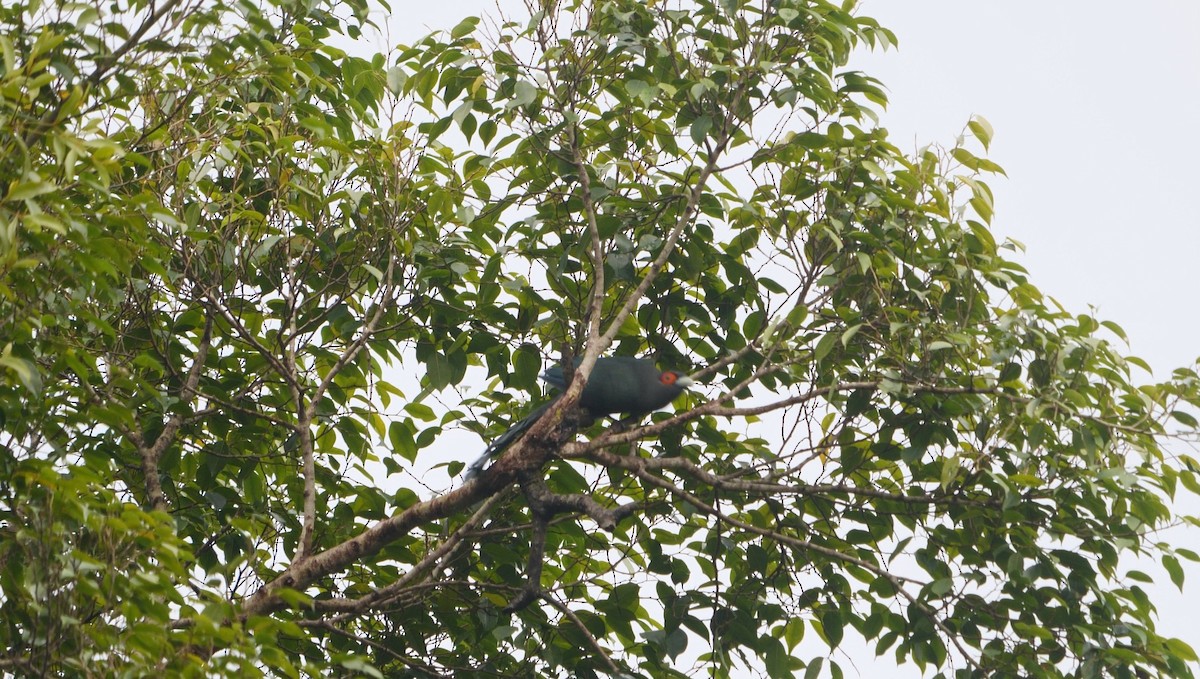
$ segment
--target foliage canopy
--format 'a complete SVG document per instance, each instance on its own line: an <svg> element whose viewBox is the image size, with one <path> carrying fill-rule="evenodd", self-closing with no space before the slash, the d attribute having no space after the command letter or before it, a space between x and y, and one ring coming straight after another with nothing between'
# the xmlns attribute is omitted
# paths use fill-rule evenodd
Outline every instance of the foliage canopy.
<svg viewBox="0 0 1200 679"><path fill-rule="evenodd" d="M887 100L877 80L845 68L854 47L894 45L895 36L853 8L819 0L537 3L531 18L459 26L368 59L346 51L376 8L363 0L242 3L126 0L104 5L17 0L0 9L0 642L0 671L16 674L233 676L350 673L393 675L688 676L692 662L721 677L748 666L772 676L843 676L835 649L851 634L896 659L947 676L1192 676L1193 649L1157 630L1135 556L1155 557L1178 587L1191 552L1159 541L1180 492L1200 492L1195 461L1170 446L1196 434L1200 381L1188 367L1161 383L1138 383L1144 363L1119 351L1120 326L1064 311L1038 290L991 231L990 126L975 118L954 147L901 154L872 116ZM648 355L707 384L653 419L626 427L581 426L570 407L600 353ZM584 358L566 399L475 482L449 483L469 458L463 431L492 439L526 411L541 367L573 355Z"/></svg>

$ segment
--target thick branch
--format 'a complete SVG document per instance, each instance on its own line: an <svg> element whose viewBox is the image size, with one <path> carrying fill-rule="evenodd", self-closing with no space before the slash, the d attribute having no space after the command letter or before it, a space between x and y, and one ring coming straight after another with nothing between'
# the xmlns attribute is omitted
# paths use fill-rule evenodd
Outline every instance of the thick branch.
<svg viewBox="0 0 1200 679"><path fill-rule="evenodd" d="M606 531L613 531L619 522L633 513L639 505L631 502L613 509L606 508L589 495L583 494L554 494L547 486L541 476L522 481L522 488L535 514L544 513L548 521L556 515L567 512L575 512L587 515Z"/></svg>
<svg viewBox="0 0 1200 679"><path fill-rule="evenodd" d="M631 502L614 510L605 508L589 496L581 494L556 494L550 491L543 478L531 472L524 472L520 475L521 485L533 517L530 552L526 572L527 582L521 593L503 610L507 613L516 612L526 607L542 594L541 585L541 576L544 560L546 534L549 523L556 514L567 512L579 512L587 514L606 530L613 531L619 521L633 512L638 505Z"/></svg>
<svg viewBox="0 0 1200 679"><path fill-rule="evenodd" d="M462 542L465 536L473 534L475 530L487 517L492 509L506 494L500 493L488 498L465 523L448 536L438 547L431 551L406 573L394 582L356 599L333 599L316 602L319 610L343 612L334 620L341 620L378 606L384 605L400 596L408 589L421 580Z"/></svg>
<svg viewBox="0 0 1200 679"><path fill-rule="evenodd" d="M491 496L514 481L518 462L525 462L526 453L522 450L528 446L541 421L529 433L513 445L514 455L507 455L483 473L459 488L446 494L418 503L387 519L381 520L355 536L303 560L295 560L282 572L247 599L242 607L240 618L263 614L278 609L283 605L277 594L283 588L302 589L319 579L344 570L350 565L376 554L389 543L406 535L418 526L451 516Z"/></svg>

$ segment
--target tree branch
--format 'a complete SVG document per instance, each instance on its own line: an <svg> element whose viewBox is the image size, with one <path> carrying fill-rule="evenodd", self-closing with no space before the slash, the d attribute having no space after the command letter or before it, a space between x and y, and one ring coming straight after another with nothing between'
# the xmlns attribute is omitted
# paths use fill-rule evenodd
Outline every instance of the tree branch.
<svg viewBox="0 0 1200 679"><path fill-rule="evenodd" d="M665 469L688 475L700 482L721 490L763 495L847 495L876 498L909 504L999 506L1002 500L983 501L958 498L948 494L936 494L908 495L889 492L870 487L851 486L843 484L808 484L804 483L784 484L761 478L746 480L717 476L688 459L677 457L658 457L650 459L610 453L606 450L593 450L588 452L587 457L607 466L617 467L636 472L642 470L649 471Z"/></svg>
<svg viewBox="0 0 1200 679"><path fill-rule="evenodd" d="M426 676L441 679L448 679L451 675L443 674L434 670L430 666L418 663L401 655L387 646L371 639L353 634L336 626L336 624L326 620L301 620L296 623L302 627L319 629L333 633L365 644L379 652L402 664L410 670Z"/></svg>
<svg viewBox="0 0 1200 679"><path fill-rule="evenodd" d="M621 675L621 670L598 641L590 632L582 621L566 604L547 592L541 594L542 599L552 605L571 621L588 642L597 655L603 660L611 675L616 676Z"/></svg>
<svg viewBox="0 0 1200 679"><path fill-rule="evenodd" d="M820 387L764 405L743 408L725 407L723 403L731 401L738 388L730 390L714 400L655 423L620 431L613 429L588 442L575 442L567 445L558 453L563 458L585 457L584 452L630 442L656 435L674 426L706 416L737 416L756 415L807 402L839 392L863 389L877 390L881 388L881 381L860 381L840 383L824 387ZM947 387L918 383L903 385L914 393L923 392L943 394L971 394L1002 395L998 387Z"/></svg>
<svg viewBox="0 0 1200 679"><path fill-rule="evenodd" d="M515 476L514 464L505 456L485 472L454 491L410 506L397 515L376 523L357 535L303 560L295 560L272 580L263 585L243 603L239 617L243 619L275 610L283 605L277 594L282 588L302 589L318 579L343 570L351 564L374 555L389 543L406 535L417 526L447 517L489 497L512 482ZM515 448L527 447L530 438L529 434L515 444Z"/></svg>
<svg viewBox="0 0 1200 679"><path fill-rule="evenodd" d="M641 479L668 492L707 514L732 527L762 536L791 546L816 552L837 560L854 564L897 583L906 582L921 585L926 584L917 580L893 574L875 564L828 547L821 546L806 540L749 524L729 516L687 491L645 470L637 470L633 472Z"/></svg>
<svg viewBox="0 0 1200 679"><path fill-rule="evenodd" d="M152 444L146 445L142 437L136 437L134 441L140 454L142 471L149 506L155 510L167 511L168 507L159 476L158 464L164 451L174 442L177 433L184 420L182 412L176 412L169 417L163 429ZM206 318L205 326L192 364L179 393L187 396L187 403L195 398L199 381L211 343L213 320L210 314Z"/></svg>
<svg viewBox="0 0 1200 679"><path fill-rule="evenodd" d="M490 496L466 522L445 539L437 548L431 551L406 573L395 581L364 596L354 599L333 599L316 602L317 608L321 610L342 612L334 620L339 621L361 613L371 608L385 605L399 597L408 589L421 580L440 562L448 555L487 518L491 510L503 497L503 493Z"/></svg>
<svg viewBox="0 0 1200 679"><path fill-rule="evenodd" d="M182 0L168 0L162 6L152 12L128 37L119 47L110 54L97 58L97 67L83 83L85 90L97 86L106 74L116 65L117 61L137 45L153 25L157 23L168 13L181 4ZM22 141L25 148L34 145L57 120L70 98L62 97L56 106L41 117L36 125Z"/></svg>
<svg viewBox="0 0 1200 679"><path fill-rule="evenodd" d="M315 418L317 408L331 383L342 370L355 359L374 334L375 330L392 301L392 284L396 258L389 253L389 261L384 279L380 281L381 297L371 317L358 335L342 353L326 373L305 404L296 367L294 344L297 338L295 330L295 315L291 316L290 335L285 356L285 366L296 374L296 378L291 384L298 416L297 431L299 435L304 479L303 502L303 521L296 556L297 561L307 558L311 551L316 517L315 497L316 493L314 446L311 424Z"/></svg>

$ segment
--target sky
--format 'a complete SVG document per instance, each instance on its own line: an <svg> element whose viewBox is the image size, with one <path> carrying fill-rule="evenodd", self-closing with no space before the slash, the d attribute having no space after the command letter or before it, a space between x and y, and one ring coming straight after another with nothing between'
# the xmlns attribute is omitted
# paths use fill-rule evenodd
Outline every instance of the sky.
<svg viewBox="0 0 1200 679"><path fill-rule="evenodd" d="M989 158L1003 166L1009 177L991 182L996 194L995 230L1028 246L1020 261L1030 270L1034 284L1070 309L1087 312L1089 305L1127 330L1134 353L1149 361L1160 378L1200 357L1200 316L1190 311L1188 299L1199 290L1195 263L1200 256L1200 213L1186 206L1200 191L1200 3L1189 0L1136 3L1010 0L1005 2L930 0L903 2L881 0L865 3L864 12L899 34L899 50L860 54L850 65L884 81L892 103L881 120L902 150L954 138L972 114L984 115L996 132Z"/></svg>
<svg viewBox="0 0 1200 679"><path fill-rule="evenodd" d="M950 146L973 114L987 118L995 132L989 157L1008 173L989 182L995 193L994 233L1023 242L1027 250L1014 258L1029 269L1032 283L1071 311L1119 323L1129 335L1131 352L1151 363L1159 380L1200 357L1200 315L1196 309L1200 247L1200 213L1191 205L1200 195L1200 1L1184 0L1119 3L1109 0L1006 0L865 0L860 13L876 18L898 35L899 49L857 52L847 69L863 71L885 83L891 103L880 119L896 145L909 152L932 142ZM398 11L387 21L391 41L411 44L431 29L450 29L466 16L493 13L498 5L510 16L524 16L520 0L460 0L441 3L393 3ZM1188 584L1181 596L1159 568L1143 568L1160 579L1149 593L1160 609L1160 630L1200 648L1200 625L1194 624L1194 609L1200 602L1200 567L1189 563ZM1169 533L1166 538L1200 552L1200 528L1185 528ZM871 676L872 659L863 657L856 666ZM1200 503L1193 499L1183 510L1200 515Z"/></svg>
<svg viewBox="0 0 1200 679"><path fill-rule="evenodd" d="M1200 318L1194 300L1200 291L1200 212L1188 206L1200 196L1200 2L1186 0L1137 3L1011 0L1001 3L978 0L867 1L862 11L897 33L899 49L859 54L849 66L880 79L888 88L890 105L880 120L902 151L955 138L973 113L985 117L996 131L988 157L1005 168L1008 178L994 178L996 235L1024 242L1027 251L1015 259L1029 270L1031 282L1072 312L1089 313L1122 326L1129 338L1131 352L1151 363L1157 379L1166 379L1174 368L1194 364L1200 355ZM1158 579L1147 591L1160 612L1159 629L1200 649L1200 625L1195 624L1195 610L1200 601L1200 566L1188 563L1186 587L1181 595L1156 565L1141 568ZM1200 528L1188 527L1169 532L1164 538L1200 552ZM1200 515L1200 502L1193 496L1178 509Z"/></svg>

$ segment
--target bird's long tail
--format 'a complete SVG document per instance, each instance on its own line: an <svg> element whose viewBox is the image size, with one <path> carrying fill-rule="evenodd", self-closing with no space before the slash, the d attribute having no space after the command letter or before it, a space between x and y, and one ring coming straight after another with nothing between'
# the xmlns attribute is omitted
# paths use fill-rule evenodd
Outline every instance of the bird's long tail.
<svg viewBox="0 0 1200 679"><path fill-rule="evenodd" d="M538 420L559 398L555 397L537 408L498 437L489 445L482 455L469 465L464 475L464 481L469 481L480 473L491 459L497 457L514 442Z"/></svg>

